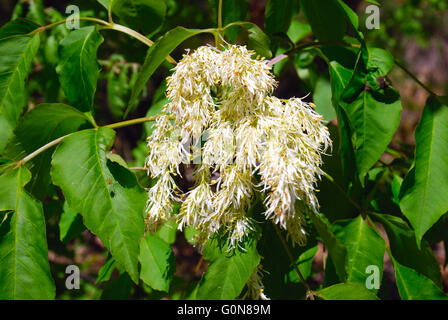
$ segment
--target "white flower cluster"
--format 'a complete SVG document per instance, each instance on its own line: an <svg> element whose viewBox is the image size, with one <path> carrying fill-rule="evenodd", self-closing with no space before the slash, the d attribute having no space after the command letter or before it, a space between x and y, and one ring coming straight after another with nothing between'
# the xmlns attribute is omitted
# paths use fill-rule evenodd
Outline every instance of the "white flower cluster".
<svg viewBox="0 0 448 320"><path fill-rule="evenodd" d="M330 145L329 133L323 122L323 118L309 105L297 98L282 100L271 95L276 84L267 61L251 58L255 53L242 46L232 45L222 51L209 46L200 47L190 54L186 54L174 69L174 73L167 80L167 96L170 101L155 124L156 128L148 139L149 153L146 164L151 176L158 177L156 184L150 189L147 210L147 222L150 227L156 227L162 222L172 218L173 201L183 202L176 217L180 229L191 225L199 231L198 244L202 244L219 230L227 234L230 248L237 246L254 228L253 220L247 214L256 197L261 194L266 208L264 215L286 230L293 243L304 244L305 238L303 211L308 210L318 211L318 203L314 192L317 180L321 174L321 155ZM181 163L194 163L195 187L184 195L176 186L174 176L179 175Z"/></svg>

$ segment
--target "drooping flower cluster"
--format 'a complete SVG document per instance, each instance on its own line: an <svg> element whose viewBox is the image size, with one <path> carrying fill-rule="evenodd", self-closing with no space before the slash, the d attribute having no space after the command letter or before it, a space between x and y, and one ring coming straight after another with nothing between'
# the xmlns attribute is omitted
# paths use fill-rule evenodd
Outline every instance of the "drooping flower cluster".
<svg viewBox="0 0 448 320"><path fill-rule="evenodd" d="M180 211L175 216L181 230L187 226L193 226L199 231L198 240L199 246L220 230L227 235L229 248L237 246L254 228L253 220L247 213L257 197L261 194L266 209L263 215L286 230L293 243L304 244L305 238L303 211L308 210L318 211L318 203L315 194L316 183L321 174L321 155L330 145L329 132L322 122L323 118L308 104L297 98L284 100L271 96L276 84L267 61L251 58L255 53L242 46L233 45L221 51L209 46L200 47L191 53L187 53L174 69L174 73L167 80L167 96L170 101L156 122L154 131L148 139L149 155L145 164L152 177L158 177L156 184L150 189L147 210L147 222L150 227L155 227L172 217L174 200L182 203ZM181 164L194 164L195 187L183 194L176 185L175 176L181 174Z"/></svg>

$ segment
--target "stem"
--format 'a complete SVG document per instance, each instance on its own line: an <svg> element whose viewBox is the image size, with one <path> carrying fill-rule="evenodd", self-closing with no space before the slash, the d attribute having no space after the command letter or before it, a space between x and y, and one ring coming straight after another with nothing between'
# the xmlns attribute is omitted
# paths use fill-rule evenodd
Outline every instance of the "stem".
<svg viewBox="0 0 448 320"><path fill-rule="evenodd" d="M344 42L309 42L307 43L299 44L276 57L275 57L268 62L268 64L272 65L288 57L289 54L293 52L302 50L311 47L315 47L313 48L320 47L326 45L338 45L352 47L359 48L359 45L346 43Z"/></svg>
<svg viewBox="0 0 448 320"><path fill-rule="evenodd" d="M417 83L424 89L429 93L434 96L437 96L432 90L423 83L414 75L400 62L396 59L394 59L394 63L399 67L408 75Z"/></svg>
<svg viewBox="0 0 448 320"><path fill-rule="evenodd" d="M157 116L153 116L149 117L146 117L129 120L124 121L107 125L103 126L105 127L113 129L119 128L136 124L152 121L154 121L159 117Z"/></svg>
<svg viewBox="0 0 448 320"><path fill-rule="evenodd" d="M222 0L219 0L218 9L218 28L221 29L222 27Z"/></svg>
<svg viewBox="0 0 448 320"><path fill-rule="evenodd" d="M69 19L63 19L65 20L58 21L45 26L40 27L30 32L30 36L31 35L42 32L46 30L54 27L64 23ZM104 25L108 25L110 24L106 21L100 19L88 17L80 17L76 20L83 21L89 21L94 22L98 24ZM71 19L69 20L74 20L74 18L69 18Z"/></svg>
<svg viewBox="0 0 448 320"><path fill-rule="evenodd" d="M134 30L122 25L121 25L113 23L107 26L108 29L110 29L122 32L131 36L145 44L149 47L153 46L153 41L149 39L143 35L139 33Z"/></svg>
<svg viewBox="0 0 448 320"><path fill-rule="evenodd" d="M146 168L142 167L130 167L127 169L131 170L140 171L147 170Z"/></svg>
<svg viewBox="0 0 448 320"><path fill-rule="evenodd" d="M270 60L269 59L268 65L273 65L288 57L288 55L286 54L281 54L276 57Z"/></svg>
<svg viewBox="0 0 448 320"><path fill-rule="evenodd" d="M194 273L197 273L200 269L204 260L204 256L201 256L199 261L195 267L194 269Z"/></svg>
<svg viewBox="0 0 448 320"><path fill-rule="evenodd" d="M67 137L72 135L74 133L71 133L64 136L58 138L48 143L36 150L17 162L17 167L21 166L41 153L58 144ZM131 120L115 123L104 126L102 126L113 129L132 125L147 122L156 120L158 116L154 116L148 117L139 118Z"/></svg>
<svg viewBox="0 0 448 320"><path fill-rule="evenodd" d="M150 47L153 45L153 41L152 41L143 35L139 33L134 30L119 24L116 24L112 22L108 22L100 19L87 17L79 17L78 20L83 21L90 21L105 26L103 29L109 29L118 31L126 34L140 41ZM30 32L30 36L36 33L39 33L56 26L64 23L70 19L66 19L44 26L38 28ZM175 65L178 63L169 55L166 58L167 61ZM71 21L74 18L70 18Z"/></svg>
<svg viewBox="0 0 448 320"><path fill-rule="evenodd" d="M274 228L281 242L284 249L287 254L289 259L293 266L300 279L305 287L306 291L306 297L310 299L310 300L314 300L314 294L313 292L305 280L298 267L290 251L286 242L281 233L281 232L278 227L274 222L273 224Z"/></svg>
<svg viewBox="0 0 448 320"><path fill-rule="evenodd" d="M223 26L222 25L222 0L219 0L218 7L218 18L217 16L218 23L217 21L218 26L217 33L216 31L215 38L215 47L219 49L219 48L221 44L221 31Z"/></svg>
<svg viewBox="0 0 448 320"><path fill-rule="evenodd" d="M110 5L107 11L108 11L108 22L111 24L113 24L112 13L112 8L111 8L112 6Z"/></svg>
<svg viewBox="0 0 448 320"><path fill-rule="evenodd" d="M71 132L70 134L60 137L50 142L28 155L24 158L19 161L18 160L17 167L18 167L22 165L27 162L41 153L54 146L58 144L64 139L69 136L73 134Z"/></svg>
<svg viewBox="0 0 448 320"><path fill-rule="evenodd" d="M106 29L110 29L122 32L123 33L127 34L136 39L140 41L150 47L154 44L154 42L145 36L139 33L134 30L119 24L112 23L107 26ZM176 65L177 64L176 60L169 55L165 59L172 64Z"/></svg>

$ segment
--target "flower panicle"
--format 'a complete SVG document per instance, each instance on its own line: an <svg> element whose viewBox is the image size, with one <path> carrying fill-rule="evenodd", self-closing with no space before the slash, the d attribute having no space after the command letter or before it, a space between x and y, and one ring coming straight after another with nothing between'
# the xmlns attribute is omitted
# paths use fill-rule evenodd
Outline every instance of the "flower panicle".
<svg viewBox="0 0 448 320"><path fill-rule="evenodd" d="M149 153L146 162L149 173L159 181L150 189L147 209L148 223L159 224L172 215L172 201L182 202L181 209L176 216L180 230L190 225L199 231L198 245L203 246L207 240L221 230L228 236L227 246L231 249L237 247L255 230L248 212L258 193L264 194L265 217L285 229L290 240L295 244L303 245L306 239L304 211L311 210L318 212L319 206L315 192L316 185L322 174L322 156L331 145L329 133L322 118L311 105L298 98L283 100L271 95L277 84L266 60L253 58L255 53L244 46L230 45L224 51L208 46L199 47L194 52L187 52L173 70L173 74L167 78L167 97L169 101L148 140ZM179 174L182 163L190 163L195 160L198 151L200 162L194 162L195 172L195 187L181 195L172 176Z"/></svg>

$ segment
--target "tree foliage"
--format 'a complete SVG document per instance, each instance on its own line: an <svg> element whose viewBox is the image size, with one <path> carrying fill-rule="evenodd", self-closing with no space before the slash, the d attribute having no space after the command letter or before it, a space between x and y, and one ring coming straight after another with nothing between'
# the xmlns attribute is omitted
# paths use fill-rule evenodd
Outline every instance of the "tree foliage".
<svg viewBox="0 0 448 320"><path fill-rule="evenodd" d="M393 69L401 66L388 50L372 44L360 17L343 0L267 0L263 25L251 22L248 1L219 0L201 1L202 11L188 1L162 0L100 0L80 1L80 29L67 30L64 13L36 1L18 1L10 20L0 28L0 299L48 299L77 297L63 288L65 274L59 265L48 261L48 252L67 252L67 243L84 243L87 232L94 235L102 242L104 263L94 283L83 285L83 298L121 299L136 298L230 299L245 298L254 272L261 272L265 295L273 299L304 299L308 296L318 299L389 299L386 290L366 287L368 266L378 266L380 285L385 283L383 259L386 253L392 262L399 294L402 299L446 299L442 284L440 267L431 248L434 243L448 240L447 224L448 200L448 99L431 92L415 133L415 152L411 145L393 150L391 144L400 122L402 107L400 95L387 77ZM164 80L186 47L193 49L204 43L222 45L224 41L246 45L265 59L270 59L276 76L282 77L286 70L295 70L301 84L290 95L312 94L308 97L327 121L334 147L324 162L325 175L319 183L321 214L306 212L308 244L295 248L275 226L261 218L253 238L238 249L228 250L217 237L209 240L201 258L209 262L206 271L197 278L182 278L176 271L175 247L180 238L194 244L194 229L176 233L176 221L167 222L157 233L145 230L146 189L156 182L142 170L146 153L144 139L153 130L150 125L166 103ZM324 249L324 280L317 285L309 280L318 272L311 262ZM125 135L121 128L143 123L143 133ZM264 210L258 201L250 210L255 219ZM133 157L123 153L123 135ZM256 269L261 264L266 271Z"/></svg>

